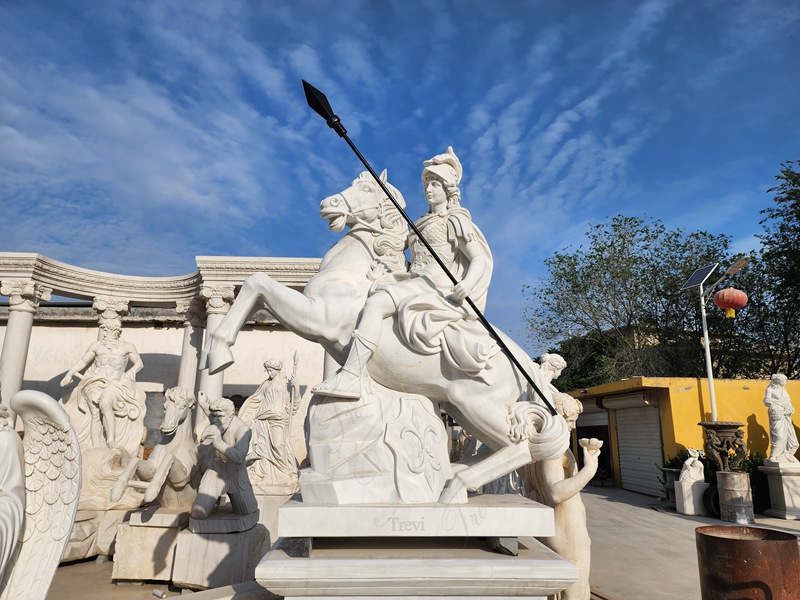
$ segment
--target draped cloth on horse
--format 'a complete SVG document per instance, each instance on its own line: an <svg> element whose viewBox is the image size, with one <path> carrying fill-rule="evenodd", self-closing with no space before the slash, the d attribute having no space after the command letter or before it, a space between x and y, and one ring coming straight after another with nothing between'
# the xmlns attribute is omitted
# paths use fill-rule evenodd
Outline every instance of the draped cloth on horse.
<svg viewBox="0 0 800 600"><path fill-rule="evenodd" d="M489 360L499 352L500 348L468 306L456 304L448 300L453 284L414 233L408 238L412 256L411 273L391 273L374 284L372 292L380 290L389 294L397 308L397 324L401 340L413 350L428 355L442 353L449 364L473 378L487 367ZM450 208L446 214L427 214L416 222L417 227L457 280L463 279L469 265L469 258L459 248L474 240L480 244L491 261L491 251L480 229L473 223L467 210L458 206ZM488 264L470 296L480 310L484 310L493 265Z"/></svg>

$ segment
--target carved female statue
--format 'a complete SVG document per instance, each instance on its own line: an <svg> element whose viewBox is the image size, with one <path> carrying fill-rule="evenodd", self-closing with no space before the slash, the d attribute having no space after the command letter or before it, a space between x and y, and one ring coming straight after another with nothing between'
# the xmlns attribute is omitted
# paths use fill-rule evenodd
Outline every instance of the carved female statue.
<svg viewBox="0 0 800 600"><path fill-rule="evenodd" d="M488 244L467 210L461 207L459 185L463 168L450 146L447 152L424 162L422 180L430 211L414 224L459 282L455 287L419 239L413 234L408 238L412 261L409 273L391 274L376 283L359 319L346 362L336 374L313 389L316 394L346 398L359 398L361 394L361 378L379 342L383 319L395 315L402 339L411 348L425 354L443 353L450 363L471 375L477 375L498 349L471 311L461 304L468 295L483 310L491 277L493 262Z"/></svg>
<svg viewBox="0 0 800 600"><path fill-rule="evenodd" d="M773 374L765 393L764 403L768 408L768 412L770 423L770 433L772 449L768 460L775 463L780 462L798 462L798 459L794 456L798 449L799 445L792 421L794 410L788 393L786 389L787 377L782 374Z"/></svg>
<svg viewBox="0 0 800 600"><path fill-rule="evenodd" d="M263 364L268 377L242 406L238 416L252 429L252 439L247 459L253 461L249 468L251 483L264 494L272 488L284 488L284 493L292 493L297 491L298 475L298 466L291 439L292 418L299 408L300 400L299 388L293 372L288 378L282 372L283 364L280 360L272 359Z"/></svg>
<svg viewBox="0 0 800 600"><path fill-rule="evenodd" d="M25 509L25 486L22 444L20 437L12 425L7 407L0 404L0 467L0 580L16 546L21 531Z"/></svg>

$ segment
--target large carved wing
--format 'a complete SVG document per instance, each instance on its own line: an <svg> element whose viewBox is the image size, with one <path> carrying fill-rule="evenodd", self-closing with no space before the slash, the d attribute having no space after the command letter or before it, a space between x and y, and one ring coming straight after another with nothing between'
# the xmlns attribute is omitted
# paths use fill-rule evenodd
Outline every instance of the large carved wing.
<svg viewBox="0 0 800 600"><path fill-rule="evenodd" d="M23 533L13 556L0 583L0 600L37 600L44 599L68 541L77 508L81 483L81 456L77 438L66 413L56 400L44 393L31 390L24 390L15 394L10 401L10 408L21 417L24 425L24 448L26 503Z"/></svg>

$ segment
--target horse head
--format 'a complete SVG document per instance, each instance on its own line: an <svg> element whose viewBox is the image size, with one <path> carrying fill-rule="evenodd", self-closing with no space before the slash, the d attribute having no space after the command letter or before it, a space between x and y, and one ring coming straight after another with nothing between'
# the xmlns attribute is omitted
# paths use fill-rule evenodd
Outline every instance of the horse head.
<svg viewBox="0 0 800 600"><path fill-rule="evenodd" d="M366 230L374 234L373 248L376 257L380 257L389 270L398 270L406 267L403 252L407 244L408 228L400 212L371 174L365 171L360 174L346 190L322 200L320 207L320 216L329 221L329 226L332 231L341 231L348 226L354 231ZM399 205L405 209L405 201L400 191L387 181L387 171L383 170L379 178L389 190Z"/></svg>
<svg viewBox="0 0 800 600"><path fill-rule="evenodd" d="M396 222L402 222L402 217L383 190L370 173L365 171L360 174L348 188L323 200L320 206L320 216L329 221L329 226L332 231L342 231L346 226L353 227L360 225L377 230L392 229ZM405 201L400 191L387 181L387 170L380 175L381 180L390 191L401 207L405 208Z"/></svg>
<svg viewBox="0 0 800 600"><path fill-rule="evenodd" d="M165 393L165 402L164 406L165 410L164 418L161 427L161 431L165 434L174 434L190 413L195 403L194 395L190 392L180 387L174 387L169 389Z"/></svg>

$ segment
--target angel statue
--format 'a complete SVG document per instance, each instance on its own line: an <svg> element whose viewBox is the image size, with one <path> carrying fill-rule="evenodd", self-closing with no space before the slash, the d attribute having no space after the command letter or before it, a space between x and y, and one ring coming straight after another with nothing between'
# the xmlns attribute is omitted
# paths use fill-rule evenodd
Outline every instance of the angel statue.
<svg viewBox="0 0 800 600"><path fill-rule="evenodd" d="M55 399L39 391L22 390L10 399L10 408L21 417L24 427L24 441L20 443L19 436L11 425L6 408L0 405L0 533L0 600L44 600L69 539L77 508L81 484L81 455L77 437L66 413Z"/></svg>

